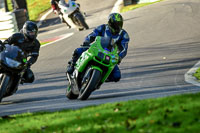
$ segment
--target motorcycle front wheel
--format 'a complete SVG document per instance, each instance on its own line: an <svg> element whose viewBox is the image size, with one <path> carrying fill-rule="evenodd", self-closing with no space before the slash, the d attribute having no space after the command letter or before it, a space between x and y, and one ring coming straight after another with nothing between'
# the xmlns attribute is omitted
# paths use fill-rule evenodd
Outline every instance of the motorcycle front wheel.
<svg viewBox="0 0 200 133"><path fill-rule="evenodd" d="M67 80L69 81L67 86L66 93L67 94L65 94L68 99L72 100L73 99L77 99L78 98L78 94L75 94L73 91L74 82L73 84L71 81L70 76L67 72Z"/></svg>
<svg viewBox="0 0 200 133"><path fill-rule="evenodd" d="M101 72L100 71L95 69L91 69L92 73L91 71L89 78L83 82L86 82L82 84L84 85L81 87L81 88L78 99L83 100L89 99L88 98L93 91L100 80L101 76Z"/></svg>
<svg viewBox="0 0 200 133"><path fill-rule="evenodd" d="M6 93L6 90L8 86L10 78L10 76L3 74L1 74L0 79L1 79L0 86L0 102L1 102L3 98L5 93Z"/></svg>
<svg viewBox="0 0 200 133"><path fill-rule="evenodd" d="M78 95L74 94L71 87L73 86L69 85L68 84L68 88L66 90L66 97L71 100L73 99L77 99L78 97Z"/></svg>
<svg viewBox="0 0 200 133"><path fill-rule="evenodd" d="M76 18L79 22L79 23L83 28L88 29L89 29L89 27L84 18L82 14L80 13L79 12L76 16Z"/></svg>

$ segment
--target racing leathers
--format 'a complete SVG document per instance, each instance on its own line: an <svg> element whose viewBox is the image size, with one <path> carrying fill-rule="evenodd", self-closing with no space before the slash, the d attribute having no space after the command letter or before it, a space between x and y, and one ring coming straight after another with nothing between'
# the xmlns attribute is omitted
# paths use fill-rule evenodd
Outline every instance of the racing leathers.
<svg viewBox="0 0 200 133"><path fill-rule="evenodd" d="M63 17L63 13L61 12L59 7L58 6L59 1L63 1L61 0L51 0L51 6L53 10L54 13L56 11L58 14L62 23L67 23L65 24L69 27L67 28L71 28L71 26L65 21ZM64 2L65 2L65 1L64 0Z"/></svg>
<svg viewBox="0 0 200 133"><path fill-rule="evenodd" d="M130 39L128 33L123 29L117 34L116 35L112 35L107 24L103 24L94 29L93 32L86 37L84 42L82 46L81 44L81 47L76 49L75 50L73 54L72 59L69 63L72 67L68 67L67 73L72 73L74 69L74 66L76 62L83 52L87 50L88 49L90 45L89 44L95 40L96 36L111 37L117 43L119 50L118 49L119 53L118 54L120 58L120 61L127 55L128 45ZM121 73L119 68L117 64L115 67L108 78L107 81L115 81L115 82L119 81L121 77Z"/></svg>
<svg viewBox="0 0 200 133"><path fill-rule="evenodd" d="M31 40L29 40L29 39L25 37L23 33L14 33L13 35L3 42L3 45L7 44L11 45L15 45L22 49L26 55L28 59L27 62L27 67L23 76L23 78L22 82L28 83L32 83L34 80L34 75L31 69L30 70L30 66L36 62L38 58L39 54L40 47L40 43L37 39Z"/></svg>

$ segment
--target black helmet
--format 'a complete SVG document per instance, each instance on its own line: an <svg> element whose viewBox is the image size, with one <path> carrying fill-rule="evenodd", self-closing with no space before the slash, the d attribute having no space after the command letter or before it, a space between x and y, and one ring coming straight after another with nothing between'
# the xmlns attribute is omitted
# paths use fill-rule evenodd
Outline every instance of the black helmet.
<svg viewBox="0 0 200 133"><path fill-rule="evenodd" d="M113 13L109 15L108 20L108 25L110 30L112 34L116 35L117 34L121 31L123 24L123 20L122 16L118 13Z"/></svg>
<svg viewBox="0 0 200 133"><path fill-rule="evenodd" d="M23 26L23 32L26 37L31 40L34 40L37 36L38 32L38 28L36 24L37 23L35 23L31 21L26 21L24 25Z"/></svg>

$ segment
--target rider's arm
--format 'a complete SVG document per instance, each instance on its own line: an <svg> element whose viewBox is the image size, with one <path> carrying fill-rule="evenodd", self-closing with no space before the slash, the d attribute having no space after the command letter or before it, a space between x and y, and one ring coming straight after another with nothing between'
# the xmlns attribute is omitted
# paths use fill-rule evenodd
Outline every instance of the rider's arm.
<svg viewBox="0 0 200 133"><path fill-rule="evenodd" d="M122 59L126 56L128 48L128 44L130 39L128 33L125 31L122 32L122 36L121 43L120 42L121 46L119 54L120 58Z"/></svg>
<svg viewBox="0 0 200 133"><path fill-rule="evenodd" d="M28 64L31 66L33 64L37 61L39 55L40 45L39 41L36 39L34 43L35 43L35 47L33 49L31 53L29 53L30 59L28 60Z"/></svg>
<svg viewBox="0 0 200 133"><path fill-rule="evenodd" d="M23 34L21 33L16 33L14 34L3 42L3 44L10 44L11 45L12 44L17 45L23 43L25 39Z"/></svg>
<svg viewBox="0 0 200 133"><path fill-rule="evenodd" d="M13 40L13 35L7 39L2 43L5 44L12 44L14 41L13 42L14 38Z"/></svg>
<svg viewBox="0 0 200 133"><path fill-rule="evenodd" d="M0 39L0 50L1 52L4 48L3 43Z"/></svg>
<svg viewBox="0 0 200 133"><path fill-rule="evenodd" d="M85 39L84 43L88 43L89 44L95 40L96 36L101 36L101 35L103 31L104 29L105 31L105 25L103 25L105 24L101 25L94 29L93 32L88 35Z"/></svg>

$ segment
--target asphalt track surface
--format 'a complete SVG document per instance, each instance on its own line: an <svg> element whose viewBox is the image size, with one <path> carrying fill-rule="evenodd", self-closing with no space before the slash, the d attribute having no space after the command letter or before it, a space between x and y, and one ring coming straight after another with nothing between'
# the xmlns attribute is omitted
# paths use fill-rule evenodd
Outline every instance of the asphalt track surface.
<svg viewBox="0 0 200 133"><path fill-rule="evenodd" d="M82 43L86 35L90 33L94 27L107 22L107 17L111 10L116 0L77 0L81 5L82 10L86 12L87 16L86 18L90 28L89 30L79 32L74 29L69 29L63 24L59 20L57 16L53 14L49 15L40 28L39 35L39 40L45 40L65 37L73 32L73 35L64 39L41 48L40 52L40 56L37 62L33 65L32 70L34 71L36 79L33 84L28 84L20 85L16 94L4 99L0 106L0 116L26 112L47 111L55 111L65 109L75 109L87 106L120 101L124 101L136 99L153 98L166 96L185 93L192 93L199 92L200 88L184 81L184 75L191 67L199 61L200 54L199 50L200 46L200 1L194 0L168 0L131 11L122 14L124 18L124 28L129 34L131 39L129 45L128 54L122 62L120 66L122 74L122 79L116 83L106 83L102 85L100 89L94 92L87 101L69 100L65 97L65 91L67 84L65 73L67 62L71 57L72 51Z"/></svg>

